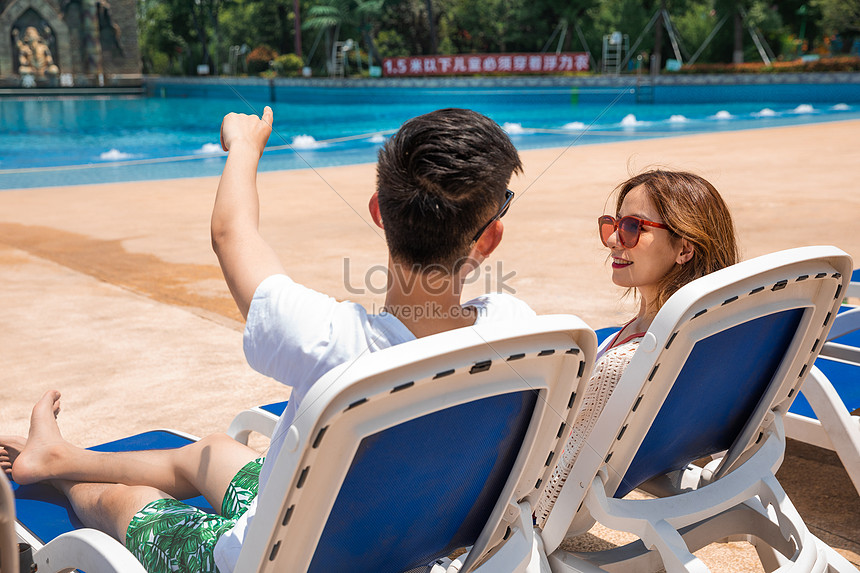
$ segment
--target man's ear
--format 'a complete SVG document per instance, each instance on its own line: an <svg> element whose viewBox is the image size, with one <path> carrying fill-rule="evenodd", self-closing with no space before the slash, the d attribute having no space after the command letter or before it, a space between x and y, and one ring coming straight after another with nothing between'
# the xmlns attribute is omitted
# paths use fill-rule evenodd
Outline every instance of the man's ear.
<svg viewBox="0 0 860 573"><path fill-rule="evenodd" d="M382 218L379 208L378 198L378 194L379 193L375 192L370 199L368 207L372 218L375 224L380 228L384 229Z"/></svg>
<svg viewBox="0 0 860 573"><path fill-rule="evenodd" d="M501 242L504 230L504 226L501 220L498 219L489 225L475 244L474 249L484 258L488 258Z"/></svg>
<svg viewBox="0 0 860 573"><path fill-rule="evenodd" d="M691 260L695 252L695 247L689 240L682 238L681 241L681 248L676 258L676 263L682 265Z"/></svg>

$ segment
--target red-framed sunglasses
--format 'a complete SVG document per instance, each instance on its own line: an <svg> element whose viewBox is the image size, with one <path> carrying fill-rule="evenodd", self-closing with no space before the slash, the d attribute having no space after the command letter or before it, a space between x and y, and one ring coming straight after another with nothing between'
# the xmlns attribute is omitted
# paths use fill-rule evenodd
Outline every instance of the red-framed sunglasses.
<svg viewBox="0 0 860 573"><path fill-rule="evenodd" d="M666 229L670 229L666 224L650 221L633 216L624 216L617 220L613 217L609 215L600 216L598 220L600 238L605 246L609 247L607 241L612 234L617 230L618 239L622 246L626 248L634 248L638 243L643 225L644 226Z"/></svg>

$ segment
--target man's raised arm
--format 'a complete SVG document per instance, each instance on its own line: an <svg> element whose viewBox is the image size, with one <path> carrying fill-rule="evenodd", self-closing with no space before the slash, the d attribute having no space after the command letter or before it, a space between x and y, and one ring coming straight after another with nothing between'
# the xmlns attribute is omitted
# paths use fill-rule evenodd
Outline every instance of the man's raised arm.
<svg viewBox="0 0 860 573"><path fill-rule="evenodd" d="M218 258L229 289L242 315L246 318L253 295L261 282L269 276L284 272L283 266L274 251L259 233L259 201L256 185L257 166L271 131L273 113L270 107L266 106L261 119L253 115L231 113L224 118L221 128L221 146L228 154L225 167L218 187L211 222L211 236L213 248Z"/></svg>

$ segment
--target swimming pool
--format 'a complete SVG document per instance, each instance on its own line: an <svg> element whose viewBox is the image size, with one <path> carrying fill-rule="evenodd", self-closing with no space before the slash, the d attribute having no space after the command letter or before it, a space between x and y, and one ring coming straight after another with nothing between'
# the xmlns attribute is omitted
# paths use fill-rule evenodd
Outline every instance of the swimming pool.
<svg viewBox="0 0 860 573"><path fill-rule="evenodd" d="M273 104L276 128L260 166L263 171L373 162L384 139L410 117L442 107L469 107L486 114L505 127L518 149L527 149L601 143L637 138L665 137L684 134L756 128L860 118L860 98L829 99L820 95L804 98L801 88L795 101L750 101L739 103L637 103L630 90L620 89L588 92L557 87L526 88L399 90L384 96L361 96L362 92L346 89L298 89L280 94ZM217 142L220 119L229 111L260 113L266 99L226 85L221 97L123 97L28 99L0 99L0 189L219 175L225 158Z"/></svg>

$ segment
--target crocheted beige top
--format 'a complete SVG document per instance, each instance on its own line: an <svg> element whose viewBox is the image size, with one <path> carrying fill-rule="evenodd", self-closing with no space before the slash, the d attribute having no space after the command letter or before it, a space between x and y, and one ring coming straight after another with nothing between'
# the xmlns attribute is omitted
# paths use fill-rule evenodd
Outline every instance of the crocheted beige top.
<svg viewBox="0 0 860 573"><path fill-rule="evenodd" d="M645 333L641 333L628 337L616 346L610 346L596 362L578 413L563 452L543 493L535 508L534 514L537 527L543 527L549 513L557 499L562 487L593 428L609 397L616 386Z"/></svg>

